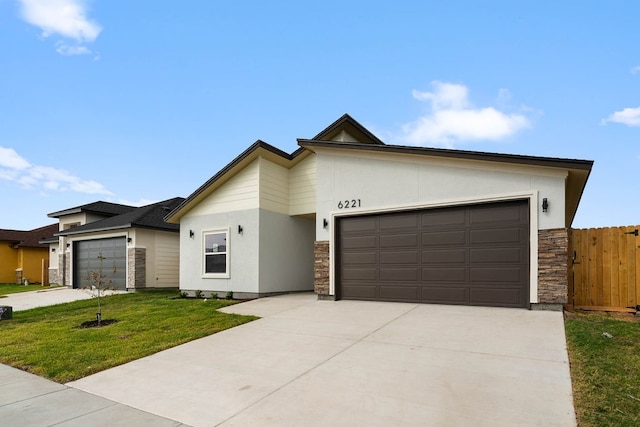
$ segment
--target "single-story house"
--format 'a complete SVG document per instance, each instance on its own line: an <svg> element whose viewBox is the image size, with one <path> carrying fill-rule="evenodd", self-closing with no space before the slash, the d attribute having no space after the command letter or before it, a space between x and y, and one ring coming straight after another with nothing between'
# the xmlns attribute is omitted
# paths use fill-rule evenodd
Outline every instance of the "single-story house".
<svg viewBox="0 0 640 427"><path fill-rule="evenodd" d="M0 229L0 283L24 283L25 278L30 283L47 284L47 272L49 264L49 248L47 244L40 243L41 240L49 238L58 230L57 223L27 231Z"/></svg>
<svg viewBox="0 0 640 427"><path fill-rule="evenodd" d="M52 261L50 271L51 282L75 288L81 288L91 285L88 279L91 273L102 271L111 288L122 290L135 290L149 288L177 288L179 267L179 225L164 222L163 217L182 202L184 198L174 198L160 202L138 207L99 201L47 214L50 217L59 219L58 229L53 240L49 240Z"/></svg>
<svg viewBox="0 0 640 427"><path fill-rule="evenodd" d="M392 145L388 145L346 114L311 139L298 139L299 149L289 154L258 140L190 195L164 219L180 226L180 290L188 291L232 292L240 296L256 296L313 289L320 299L347 299L477 305L532 308L557 308L567 301L568 233L593 164L593 161Z"/></svg>

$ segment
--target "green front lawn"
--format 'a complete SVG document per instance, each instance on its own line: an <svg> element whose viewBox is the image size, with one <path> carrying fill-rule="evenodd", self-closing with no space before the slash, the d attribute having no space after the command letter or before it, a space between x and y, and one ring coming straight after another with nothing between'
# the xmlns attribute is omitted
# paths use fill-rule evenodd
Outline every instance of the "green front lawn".
<svg viewBox="0 0 640 427"><path fill-rule="evenodd" d="M13 319L0 321L0 363L7 364L62 383L74 380L178 345L202 337L254 320L257 317L220 313L216 309L236 303L228 300L205 300L177 298L177 292L160 291L116 295L102 298L102 320L117 319L116 323L96 328L80 328L81 323L96 319L97 301L93 299L17 312L13 312Z"/></svg>
<svg viewBox="0 0 640 427"><path fill-rule="evenodd" d="M15 293L34 291L36 291L45 289L49 289L51 287L44 287L38 284L23 285L15 284L0 284L0 299L5 295Z"/></svg>
<svg viewBox="0 0 640 427"><path fill-rule="evenodd" d="M565 316L565 325L570 362L575 405L578 418L578 423L580 427L613 426L620 427L627 426L640 427L640 323L630 314L613 314L593 312L567 312Z"/></svg>

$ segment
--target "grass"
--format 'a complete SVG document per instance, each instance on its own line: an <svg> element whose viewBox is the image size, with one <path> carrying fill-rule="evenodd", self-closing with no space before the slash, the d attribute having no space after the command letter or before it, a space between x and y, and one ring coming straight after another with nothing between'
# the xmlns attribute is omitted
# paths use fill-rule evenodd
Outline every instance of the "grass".
<svg viewBox="0 0 640 427"><path fill-rule="evenodd" d="M96 301L92 299L22 311L14 312L13 319L0 321L0 362L63 383L81 378L108 368L116 366L256 319L256 317L221 313L216 309L236 303L228 300L203 300L176 298L177 293L160 291L116 295L102 298L104 320L117 319L117 323L97 328L79 328L83 322L94 320L97 307Z"/></svg>
<svg viewBox="0 0 640 427"><path fill-rule="evenodd" d="M50 287L44 287L38 284L23 285L17 284L0 284L0 298L1 298L8 294L24 292L35 291L46 289Z"/></svg>
<svg viewBox="0 0 640 427"><path fill-rule="evenodd" d="M610 426L640 426L640 323L628 314L614 314L594 312L567 312L565 319L575 405L578 419L578 423L581 427Z"/></svg>

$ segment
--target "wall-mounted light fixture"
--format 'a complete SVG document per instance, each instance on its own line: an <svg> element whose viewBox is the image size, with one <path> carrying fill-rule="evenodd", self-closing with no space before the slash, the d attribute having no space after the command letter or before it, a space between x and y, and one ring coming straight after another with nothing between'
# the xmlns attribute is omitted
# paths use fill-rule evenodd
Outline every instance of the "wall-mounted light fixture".
<svg viewBox="0 0 640 427"><path fill-rule="evenodd" d="M329 224L327 219L325 217L323 220L323 228L326 229L327 229Z"/></svg>
<svg viewBox="0 0 640 427"><path fill-rule="evenodd" d="M55 252L56 250L57 249L53 248L52 247L51 252Z"/></svg>
<svg viewBox="0 0 640 427"><path fill-rule="evenodd" d="M543 198L542 205L542 211L547 213L549 205L547 198Z"/></svg>
<svg viewBox="0 0 640 427"><path fill-rule="evenodd" d="M194 232L193 230L189 230L189 236L190 238L194 238Z"/></svg>
<svg viewBox="0 0 640 427"><path fill-rule="evenodd" d="M238 234L243 234L243 227L240 225L238 225Z"/></svg>
<svg viewBox="0 0 640 427"><path fill-rule="evenodd" d="M66 245L67 248L71 246L70 245L72 244L68 243Z"/></svg>
<svg viewBox="0 0 640 427"><path fill-rule="evenodd" d="M128 237L127 240L128 243L131 243L132 242L132 238L130 237Z"/></svg>

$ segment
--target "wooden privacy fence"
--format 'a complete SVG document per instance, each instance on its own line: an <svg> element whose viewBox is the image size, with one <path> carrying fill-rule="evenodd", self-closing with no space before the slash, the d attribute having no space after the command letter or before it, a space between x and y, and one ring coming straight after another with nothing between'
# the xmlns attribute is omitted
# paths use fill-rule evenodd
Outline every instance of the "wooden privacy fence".
<svg viewBox="0 0 640 427"><path fill-rule="evenodd" d="M620 227L581 229L572 229L570 233L569 292L569 305L573 305L577 309L637 310L640 303L640 239L638 232L640 226L626 226Z"/></svg>

